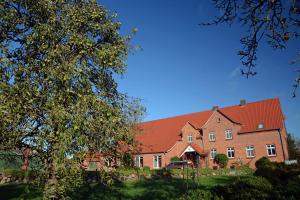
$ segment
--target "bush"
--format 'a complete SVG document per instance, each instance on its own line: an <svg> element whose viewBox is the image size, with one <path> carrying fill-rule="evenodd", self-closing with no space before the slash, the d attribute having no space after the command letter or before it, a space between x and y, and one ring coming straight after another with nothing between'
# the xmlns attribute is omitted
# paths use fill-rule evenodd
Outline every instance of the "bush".
<svg viewBox="0 0 300 200"><path fill-rule="evenodd" d="M180 158L176 156L172 157L170 160L171 162L180 161Z"/></svg>
<svg viewBox="0 0 300 200"><path fill-rule="evenodd" d="M214 159L217 164L222 168L225 168L227 165L228 161L228 157L224 154L217 154Z"/></svg>
<svg viewBox="0 0 300 200"><path fill-rule="evenodd" d="M255 164L255 165L257 169L263 167L273 167L273 163L266 157L261 157L263 158L258 159Z"/></svg>
<svg viewBox="0 0 300 200"><path fill-rule="evenodd" d="M180 200L208 200L215 199L217 198L213 198L213 194L210 192L205 190L199 189L191 189L193 190L188 190L188 192L184 194L184 195L177 199Z"/></svg>
<svg viewBox="0 0 300 200"><path fill-rule="evenodd" d="M150 171L150 167L148 166L144 166L143 169L143 171Z"/></svg>
<svg viewBox="0 0 300 200"><path fill-rule="evenodd" d="M221 198L228 199L234 199L232 200L239 199L247 200L258 199L269 199L273 191L273 188L270 182L266 179L262 177L259 177L251 176L249 177L245 177L237 180L233 183L228 185L222 186L218 186L213 189L213 192Z"/></svg>
<svg viewBox="0 0 300 200"><path fill-rule="evenodd" d="M164 168L162 169L160 169L154 170L154 175L153 173L154 178L168 178L166 179L172 178L172 175L171 170Z"/></svg>

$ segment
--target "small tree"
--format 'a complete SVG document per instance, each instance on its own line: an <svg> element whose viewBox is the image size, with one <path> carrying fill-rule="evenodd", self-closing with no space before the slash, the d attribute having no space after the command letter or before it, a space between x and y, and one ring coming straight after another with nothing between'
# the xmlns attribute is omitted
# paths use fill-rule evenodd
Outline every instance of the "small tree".
<svg viewBox="0 0 300 200"><path fill-rule="evenodd" d="M175 156L171 158L170 161L173 162L180 161L180 158L177 156Z"/></svg>
<svg viewBox="0 0 300 200"><path fill-rule="evenodd" d="M214 160L221 168L225 168L227 166L228 162L228 157L224 154L217 154L214 159Z"/></svg>
<svg viewBox="0 0 300 200"><path fill-rule="evenodd" d="M293 134L289 133L288 134L287 141L288 147L289 159L292 160L297 159L297 145L299 145L299 138L295 137Z"/></svg>

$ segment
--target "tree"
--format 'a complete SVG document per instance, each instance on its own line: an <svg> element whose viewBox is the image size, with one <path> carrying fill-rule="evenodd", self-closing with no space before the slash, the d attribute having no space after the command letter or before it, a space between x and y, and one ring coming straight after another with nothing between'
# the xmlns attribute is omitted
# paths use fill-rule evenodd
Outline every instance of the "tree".
<svg viewBox="0 0 300 200"><path fill-rule="evenodd" d="M240 41L243 47L237 54L241 56L242 64L245 69L241 69L241 73L247 77L253 76L257 74L255 70L257 55L257 51L260 43L264 38L273 49L285 49L288 41L293 39L298 40L300 35L299 31L300 21L300 1L298 0L285 1L279 0L259 0L255 1L251 0L212 0L214 7L222 13L220 16L216 16L212 23L201 23L201 25L217 25L222 23L231 24L237 21L248 28L247 32L250 33L246 36L241 38ZM299 86L300 82L300 68L296 69L297 76L294 84L293 97L296 97L296 90ZM297 58L290 62L294 64L300 61L300 52L298 52Z"/></svg>
<svg viewBox="0 0 300 200"><path fill-rule="evenodd" d="M289 157L290 160L294 160L297 159L297 146L299 149L300 140L294 136L290 133L288 133L287 138L287 143L288 147Z"/></svg>
<svg viewBox="0 0 300 200"><path fill-rule="evenodd" d="M39 170L41 181L44 185L44 199L64 199L73 188L80 185L82 180L80 164L84 160L86 151L99 151L108 156L117 157L121 154L118 150L118 145L120 141L131 144L133 140L134 132L132 128L141 115L143 110L138 101L118 92L115 75L123 75L126 69L125 61L130 48L129 42L131 35L121 36L119 32L121 22L117 22L115 14L111 14L94 0L1 0L0 5L0 137L0 150L8 151L29 145L34 156L42 162L44 167Z"/></svg>
<svg viewBox="0 0 300 200"><path fill-rule="evenodd" d="M229 160L227 156L228 155L222 154L217 154L214 159L215 162L222 168L226 168L227 164L228 164L228 160Z"/></svg>

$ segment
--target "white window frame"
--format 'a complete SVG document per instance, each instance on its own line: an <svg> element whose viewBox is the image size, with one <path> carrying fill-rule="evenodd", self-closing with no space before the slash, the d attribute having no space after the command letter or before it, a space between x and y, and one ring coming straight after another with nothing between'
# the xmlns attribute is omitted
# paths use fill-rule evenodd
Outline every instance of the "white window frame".
<svg viewBox="0 0 300 200"><path fill-rule="evenodd" d="M188 143L192 143L193 142L193 138L192 134L189 134L187 137Z"/></svg>
<svg viewBox="0 0 300 200"><path fill-rule="evenodd" d="M231 140L232 138L233 140L232 131L231 129L227 129L226 131L225 129L225 139L227 140ZM230 137L228 137L228 135L230 132Z"/></svg>
<svg viewBox="0 0 300 200"><path fill-rule="evenodd" d="M217 154L217 150L214 148L210 150L210 158L213 159L214 159Z"/></svg>
<svg viewBox="0 0 300 200"><path fill-rule="evenodd" d="M141 168L142 168L144 164L143 160L143 156L139 155L137 156L135 156L135 166Z"/></svg>
<svg viewBox="0 0 300 200"><path fill-rule="evenodd" d="M154 155L153 158L153 168L156 169L160 169L162 166L162 156L160 155Z"/></svg>
<svg viewBox="0 0 300 200"><path fill-rule="evenodd" d="M227 150L227 157L230 158L235 158L235 151L233 147L228 147ZM232 155L233 152L233 157ZM229 156L229 154L230 154L230 155Z"/></svg>
<svg viewBox="0 0 300 200"><path fill-rule="evenodd" d="M215 141L216 141L216 139L215 132L209 132L208 138L209 136L209 141L212 141L210 142ZM211 137L212 136L214 137Z"/></svg>
<svg viewBox="0 0 300 200"><path fill-rule="evenodd" d="M276 148L275 144L268 144L266 145L267 155L271 157L272 156L276 156L277 155L276 152ZM269 149L271 152L271 154L269 154ZM274 150L274 153L271 151Z"/></svg>
<svg viewBox="0 0 300 200"><path fill-rule="evenodd" d="M254 145L250 145L246 146L246 156L247 158L251 158L255 157L255 150Z"/></svg>

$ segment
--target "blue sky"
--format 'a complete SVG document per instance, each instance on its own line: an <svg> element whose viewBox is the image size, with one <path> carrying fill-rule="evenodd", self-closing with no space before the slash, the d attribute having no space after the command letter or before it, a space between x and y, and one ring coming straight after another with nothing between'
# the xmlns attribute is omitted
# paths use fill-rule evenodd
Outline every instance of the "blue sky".
<svg viewBox="0 0 300 200"><path fill-rule="evenodd" d="M128 66L127 72L122 78L118 78L119 90L129 95L141 98L147 110L145 121L211 109L212 106L217 105L221 107L238 104L240 99L245 99L249 102L276 97L280 98L283 111L286 116L287 130L300 138L300 89L297 98L292 98L292 85L296 77L295 66L288 64L296 55L299 50L299 42L291 41L287 49L274 51L267 44L262 43L258 53L257 69L258 75L249 79L241 76L240 71L240 57L236 54L241 48L239 41L240 37L246 34L246 28L238 25L234 25L230 27L225 25L206 27L198 26L200 22L207 21L219 13L211 5L210 1L204 0L191 0L187 1L181 0L103 0L99 2L111 11L118 13L118 20L122 22L122 34L128 34L134 27L138 28L138 32L132 40L132 44L141 46L142 50L130 54L127 62Z"/></svg>

